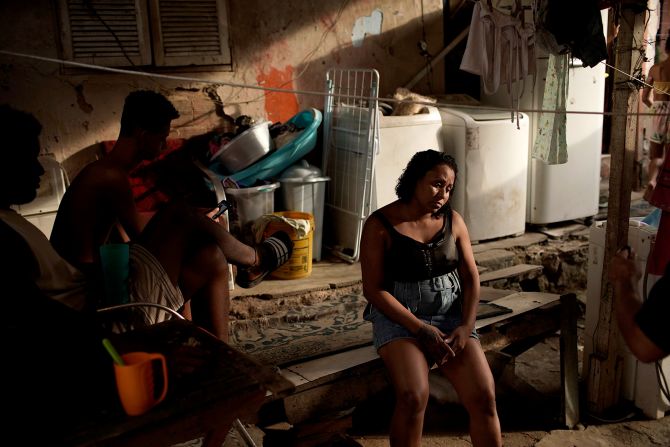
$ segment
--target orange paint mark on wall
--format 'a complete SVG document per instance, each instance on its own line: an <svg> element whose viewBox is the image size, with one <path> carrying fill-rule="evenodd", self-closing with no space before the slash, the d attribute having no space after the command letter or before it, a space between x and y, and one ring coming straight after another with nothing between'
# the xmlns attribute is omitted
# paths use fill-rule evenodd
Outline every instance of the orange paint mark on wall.
<svg viewBox="0 0 670 447"><path fill-rule="evenodd" d="M274 122L285 122L293 116L299 111L297 98L294 93L273 92L269 92L265 98L265 108L268 119ZM257 77L258 84L265 87L278 88L294 90L293 79L293 66L288 66L282 71L275 68L271 68L269 73L261 72Z"/></svg>

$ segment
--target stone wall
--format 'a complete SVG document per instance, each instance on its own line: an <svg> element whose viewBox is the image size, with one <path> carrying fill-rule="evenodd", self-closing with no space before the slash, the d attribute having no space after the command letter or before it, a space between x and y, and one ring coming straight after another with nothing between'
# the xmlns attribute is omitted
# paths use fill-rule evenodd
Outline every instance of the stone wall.
<svg viewBox="0 0 670 447"><path fill-rule="evenodd" d="M381 2L369 0L315 2L310 0L291 0L280 2L257 0L228 0L229 38L232 55L232 69L153 69L149 67L129 67L146 74L158 73L185 77L191 80L174 80L66 67L53 62L0 54L0 101L33 113L43 123L42 146L61 161L74 153L99 141L116 139L123 100L129 92L138 89L152 89L162 92L175 104L182 117L174 123L172 138L185 137L203 133L222 124L221 110L216 109L217 102L221 102L225 113L233 117L245 114L257 119L285 121L298 111L307 107L323 108L324 97L318 94L268 93L258 90L222 85L230 83L323 93L325 86L325 73L331 68L374 68L380 72L380 94L385 97L407 82L425 66L426 60L416 43L425 39L430 54L437 54L443 47L442 2L438 0L392 0ZM0 3L0 28L3 36L0 49L55 59L61 58L57 0L5 0ZM414 89L420 93L429 93L429 85L437 92L443 92L443 71L440 64Z"/></svg>

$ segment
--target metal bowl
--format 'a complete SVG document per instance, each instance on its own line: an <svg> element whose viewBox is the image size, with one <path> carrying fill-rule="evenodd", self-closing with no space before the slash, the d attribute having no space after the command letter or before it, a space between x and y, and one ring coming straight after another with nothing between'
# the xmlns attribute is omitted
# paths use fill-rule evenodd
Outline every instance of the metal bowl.
<svg viewBox="0 0 670 447"><path fill-rule="evenodd" d="M217 159L228 172L232 174L248 167L268 154L273 148L273 142L270 136L269 128L271 121L264 121L254 125L234 138L213 155L209 161L215 162Z"/></svg>

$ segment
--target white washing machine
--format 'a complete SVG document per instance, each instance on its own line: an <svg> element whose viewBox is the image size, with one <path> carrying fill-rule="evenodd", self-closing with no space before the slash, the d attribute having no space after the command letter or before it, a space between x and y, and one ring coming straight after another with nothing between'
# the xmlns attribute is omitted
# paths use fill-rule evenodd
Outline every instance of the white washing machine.
<svg viewBox="0 0 670 447"><path fill-rule="evenodd" d="M545 224L581 218L590 218L598 213L599 205L600 169L602 142L603 116L599 114L568 114L566 126L568 161L563 164L550 165L529 156L529 174L527 222L533 224ZM604 104L605 66L600 64L592 68L581 66L581 61L570 61L568 77L568 95L566 99L566 111L603 112ZM541 110L544 90L544 80L548 63L546 58L537 58L538 73L535 88L527 88L520 102L521 109ZM482 102L491 105L509 107L509 97L505 89L501 88L494 96L482 97ZM539 116L538 112L533 112L529 115L530 127L530 145L531 153L537 131Z"/></svg>
<svg viewBox="0 0 670 447"><path fill-rule="evenodd" d="M442 121L443 150L454 157L458 165L458 175L456 185L451 198L453 208L464 217L472 242L525 233L525 227L528 161L528 118L521 113L518 130L516 122L511 121L509 112L478 108L440 109Z"/></svg>
<svg viewBox="0 0 670 447"><path fill-rule="evenodd" d="M371 212L397 199L395 188L398 178L414 154L427 149L442 150L442 141L441 134L442 122L438 108L426 106L424 113L407 116L379 116L379 151L375 158L374 178L371 200Z"/></svg>
<svg viewBox="0 0 670 447"><path fill-rule="evenodd" d="M529 150L529 171L527 213L527 223L540 225L582 218L590 218L597 214L599 209L600 167L601 163L604 100L605 86L605 64L599 64L594 67L583 67L579 59L571 59L569 63L566 111L595 112L584 114L567 113L566 134L568 159L564 164L550 165L531 157L532 149L537 132L539 112L529 112ZM537 73L534 80L531 76L525 80L523 91L519 104L521 109L541 110L542 106L548 62L547 55L538 54L536 61ZM483 104L500 107L510 107L511 101L506 87L501 87L493 96L482 94L481 99ZM601 11L604 32L606 36L608 13L606 9Z"/></svg>

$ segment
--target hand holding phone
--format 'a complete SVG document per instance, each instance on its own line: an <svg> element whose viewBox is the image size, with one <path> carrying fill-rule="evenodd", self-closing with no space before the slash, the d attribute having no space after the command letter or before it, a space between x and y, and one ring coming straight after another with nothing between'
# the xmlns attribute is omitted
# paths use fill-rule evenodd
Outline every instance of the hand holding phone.
<svg viewBox="0 0 670 447"><path fill-rule="evenodd" d="M218 210L215 214L211 216L211 220L215 221L224 213L230 208L230 202L229 202L225 199L224 199L217 204L216 208L218 208Z"/></svg>

